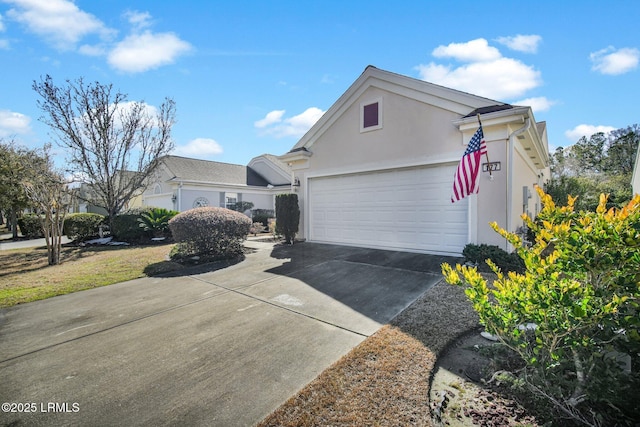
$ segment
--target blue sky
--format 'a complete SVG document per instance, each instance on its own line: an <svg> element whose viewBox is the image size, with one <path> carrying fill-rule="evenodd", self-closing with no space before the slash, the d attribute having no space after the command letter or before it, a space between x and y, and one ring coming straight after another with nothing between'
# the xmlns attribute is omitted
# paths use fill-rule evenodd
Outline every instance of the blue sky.
<svg viewBox="0 0 640 427"><path fill-rule="evenodd" d="M640 1L538 1L534 2L474 1L244 1L0 0L0 137L36 148L51 140L48 129L41 121L32 82L49 73L59 85L69 78L111 83L132 101L144 101L152 107L160 105L166 96L176 100L178 121L172 130L178 155L243 164L261 153L282 154L288 151L308 129L358 77L368 65L505 102L532 106L537 120L547 120L550 148L572 145L580 136L639 123L640 75Z"/></svg>

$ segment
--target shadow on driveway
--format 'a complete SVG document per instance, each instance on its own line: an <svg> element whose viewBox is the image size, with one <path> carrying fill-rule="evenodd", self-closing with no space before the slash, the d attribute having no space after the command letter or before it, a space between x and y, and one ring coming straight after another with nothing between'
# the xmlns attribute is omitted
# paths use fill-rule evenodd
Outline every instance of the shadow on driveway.
<svg viewBox="0 0 640 427"><path fill-rule="evenodd" d="M338 302L381 324L386 323L409 305L420 295L441 279L440 265L444 262L453 263L460 262L460 258L393 251L310 243L306 242L294 245L276 245L271 253L272 258L287 260L283 265L267 270L272 273L296 279Z"/></svg>

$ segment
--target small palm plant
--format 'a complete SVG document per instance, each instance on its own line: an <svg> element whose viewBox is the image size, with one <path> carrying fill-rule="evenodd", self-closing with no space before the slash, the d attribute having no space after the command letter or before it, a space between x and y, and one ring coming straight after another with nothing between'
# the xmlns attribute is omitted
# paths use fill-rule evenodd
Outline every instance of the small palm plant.
<svg viewBox="0 0 640 427"><path fill-rule="evenodd" d="M154 238L166 237L170 237L170 232L168 224L169 220L180 212L163 208L154 208L146 212L143 212L138 220L140 227L146 231L152 233Z"/></svg>

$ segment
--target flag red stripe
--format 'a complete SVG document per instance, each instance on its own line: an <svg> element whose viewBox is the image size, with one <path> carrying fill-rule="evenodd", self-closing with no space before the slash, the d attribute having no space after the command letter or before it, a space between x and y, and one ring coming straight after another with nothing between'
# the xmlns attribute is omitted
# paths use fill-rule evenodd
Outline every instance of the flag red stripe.
<svg viewBox="0 0 640 427"><path fill-rule="evenodd" d="M477 194L479 191L479 174L482 155L487 153L486 145L483 134L482 127L480 126L470 141L468 147L460 161L454 176L454 180L451 201L454 202L463 198L471 194Z"/></svg>

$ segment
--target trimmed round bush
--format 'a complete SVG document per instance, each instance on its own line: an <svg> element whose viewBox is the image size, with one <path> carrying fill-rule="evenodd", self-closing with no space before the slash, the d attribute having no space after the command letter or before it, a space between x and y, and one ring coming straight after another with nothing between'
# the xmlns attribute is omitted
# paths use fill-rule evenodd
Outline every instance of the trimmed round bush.
<svg viewBox="0 0 640 427"><path fill-rule="evenodd" d="M177 244L171 255L172 259L178 259L196 256L204 257L208 259L219 259L230 258L242 254L243 242L246 238L252 225L251 219L241 213L224 208L216 207L203 207L189 210L178 214L169 221L169 227L173 237Z"/></svg>
<svg viewBox="0 0 640 427"><path fill-rule="evenodd" d="M106 216L94 213L74 213L66 216L63 227L63 233L70 239L74 241L84 241L99 236L99 226L104 223Z"/></svg>

